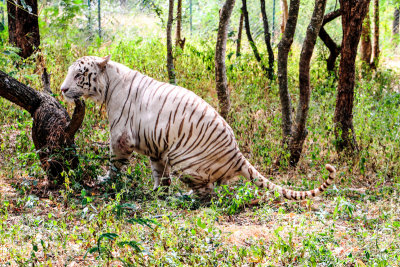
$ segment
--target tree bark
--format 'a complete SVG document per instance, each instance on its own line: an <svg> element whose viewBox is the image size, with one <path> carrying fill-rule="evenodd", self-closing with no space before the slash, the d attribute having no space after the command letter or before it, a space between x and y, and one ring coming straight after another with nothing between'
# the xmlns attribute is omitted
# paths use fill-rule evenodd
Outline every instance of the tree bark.
<svg viewBox="0 0 400 267"><path fill-rule="evenodd" d="M340 48L335 42L329 35L324 28L324 25L329 22L335 19L341 15L341 13L340 9L339 9L325 15L323 21L322 26L319 32L319 36L325 45L326 45L330 52L330 54L327 60L327 70L330 71L334 71L335 69L335 63L337 58L340 53Z"/></svg>
<svg viewBox="0 0 400 267"><path fill-rule="evenodd" d="M20 48L19 55L23 58L28 58L39 47L40 43L40 38L38 20L38 11L37 0L26 0L24 1L18 0L14 1L7 1L8 22L9 28L9 42L19 48Z"/></svg>
<svg viewBox="0 0 400 267"><path fill-rule="evenodd" d="M220 17L217 38L215 54L215 71L216 89L219 101L220 111L221 116L226 119L229 112L230 106L230 95L228 87L225 62L226 48L227 36L229 21L235 4L235 0L226 0L220 12Z"/></svg>
<svg viewBox="0 0 400 267"><path fill-rule="evenodd" d="M289 13L287 22L286 27L281 40L278 45L278 71L279 91L282 110L282 117L283 145L284 147L287 146L291 135L292 125L292 107L291 102L290 95L288 91L287 74L288 55L292 44L296 28L299 9L300 1L298 0L291 0L290 3Z"/></svg>
<svg viewBox="0 0 400 267"><path fill-rule="evenodd" d="M269 29L268 20L266 13L265 6L265 0L260 0L261 8L261 12L263 21L264 35L265 42L267 47L268 57L268 63L267 74L269 79L272 80L274 77L274 56L271 44L271 37Z"/></svg>
<svg viewBox="0 0 400 267"><path fill-rule="evenodd" d="M380 54L379 43L380 30L379 21L379 0L374 0L374 32L373 41L372 54L371 67L372 69L376 69L378 67Z"/></svg>
<svg viewBox="0 0 400 267"><path fill-rule="evenodd" d="M283 34L285 30L288 17L288 7L287 0L281 0L281 9L282 13L281 18L281 33Z"/></svg>
<svg viewBox="0 0 400 267"><path fill-rule="evenodd" d="M181 35L182 29L182 0L177 0L177 15L176 34L176 41L175 46L177 47L179 46L183 51L185 43L185 38L182 39Z"/></svg>
<svg viewBox="0 0 400 267"><path fill-rule="evenodd" d="M399 27L400 15L400 11L399 7L395 7L394 14L394 16L392 28L392 41L395 46L397 46L399 37Z"/></svg>
<svg viewBox="0 0 400 267"><path fill-rule="evenodd" d="M238 35L237 40L236 57L238 57L240 56L241 44L242 36L243 24L244 16L242 11L241 13L239 22Z"/></svg>
<svg viewBox="0 0 400 267"><path fill-rule="evenodd" d="M247 2L246 0L242 0L242 4L243 4L242 8L242 12L244 16L244 21L245 29L247 37L248 40L253 52L256 59L259 63L262 69L268 76L269 78L269 72L268 70L263 63L260 55L256 45L252 37L251 32L250 26L248 13L247 8Z"/></svg>
<svg viewBox="0 0 400 267"><path fill-rule="evenodd" d="M176 85L176 82L175 72L173 59L172 44L172 36L171 32L172 30L173 18L174 0L169 0L169 8L167 26L167 68L169 79L169 83Z"/></svg>
<svg viewBox="0 0 400 267"><path fill-rule="evenodd" d="M369 17L368 11L367 13L363 23L361 37L360 51L361 53L361 62L362 60L364 66L368 66L369 67L371 60L372 49L371 38L370 15Z"/></svg>
<svg viewBox="0 0 400 267"><path fill-rule="evenodd" d="M56 181L57 185L62 185L64 181L63 179L62 172L67 170L76 168L79 163L74 146L74 136L81 125L85 112L85 106L83 101L75 100L76 107L71 121L67 112L55 98L47 94L42 93L31 88L19 82L0 70L0 96L20 106L29 112L33 118L32 137L35 147L38 152L42 167L46 172L51 181Z"/></svg>
<svg viewBox="0 0 400 267"><path fill-rule="evenodd" d="M290 143L290 164L293 166L297 165L301 155L304 142L307 135L306 124L308 114L311 90L310 89L310 62L317 38L323 21L326 3L327 0L316 0L313 14L309 25L307 28L306 35L301 52L299 66L299 102L297 110L296 121Z"/></svg>
<svg viewBox="0 0 400 267"><path fill-rule="evenodd" d="M341 59L339 67L339 73L338 92L336 101L336 105L334 117L336 144L337 149L340 151L346 148L357 150L357 146L353 124L353 105L354 97L355 75L355 62L357 53L357 49L361 34L362 24L368 10L370 0L340 0L340 2L342 13L342 26L343 36L341 54Z"/></svg>

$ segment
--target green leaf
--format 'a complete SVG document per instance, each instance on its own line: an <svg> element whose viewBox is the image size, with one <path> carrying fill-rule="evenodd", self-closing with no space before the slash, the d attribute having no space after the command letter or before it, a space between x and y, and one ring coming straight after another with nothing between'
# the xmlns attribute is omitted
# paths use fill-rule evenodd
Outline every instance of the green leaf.
<svg viewBox="0 0 400 267"><path fill-rule="evenodd" d="M198 218L197 223L197 224L200 228L205 229L206 228L206 224L204 223L202 223L201 218Z"/></svg>
<svg viewBox="0 0 400 267"><path fill-rule="evenodd" d="M151 219L139 218L132 218L126 221L129 223L136 224L141 224L139 225L150 227L148 228L153 229L151 225L152 224L160 226L160 224L156 221Z"/></svg>
<svg viewBox="0 0 400 267"><path fill-rule="evenodd" d="M124 242L120 242L116 244L120 247L124 247L123 246L127 245L131 247L137 252L142 252L142 251L139 246L141 244L135 241L122 241Z"/></svg>
<svg viewBox="0 0 400 267"><path fill-rule="evenodd" d="M95 252L99 252L98 247L91 247L93 248L89 248L85 254L83 258L84 259L85 259L88 253L93 254Z"/></svg>

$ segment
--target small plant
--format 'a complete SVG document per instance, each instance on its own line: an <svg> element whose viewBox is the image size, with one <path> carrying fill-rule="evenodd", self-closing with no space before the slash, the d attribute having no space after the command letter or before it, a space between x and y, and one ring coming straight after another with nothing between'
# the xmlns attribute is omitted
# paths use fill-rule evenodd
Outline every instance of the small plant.
<svg viewBox="0 0 400 267"><path fill-rule="evenodd" d="M216 197L213 198L212 203L213 208L221 208L223 213L230 215L235 214L239 212L247 205L252 201L259 198L258 189L253 189L251 182L247 182L241 186L239 185L235 187L235 190L231 190L226 184L216 189Z"/></svg>

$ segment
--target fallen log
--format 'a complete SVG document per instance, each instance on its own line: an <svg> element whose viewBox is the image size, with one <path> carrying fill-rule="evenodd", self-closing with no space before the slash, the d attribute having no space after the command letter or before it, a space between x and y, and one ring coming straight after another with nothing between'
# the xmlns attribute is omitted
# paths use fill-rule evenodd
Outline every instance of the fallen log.
<svg viewBox="0 0 400 267"><path fill-rule="evenodd" d="M48 94L37 91L28 86L21 83L0 70L0 96L18 105L29 112L33 118L32 135L33 142L39 156L42 168L44 169L51 183L59 186L64 183L64 177L62 172L77 168L79 161L76 152L74 138L75 134L81 125L85 114L85 105L83 101L79 100L75 100L75 109L71 120L66 110L55 98Z"/></svg>

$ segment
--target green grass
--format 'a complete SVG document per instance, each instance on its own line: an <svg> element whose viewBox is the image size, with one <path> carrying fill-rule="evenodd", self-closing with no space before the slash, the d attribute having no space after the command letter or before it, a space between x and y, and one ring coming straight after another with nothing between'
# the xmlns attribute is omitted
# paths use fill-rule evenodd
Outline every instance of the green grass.
<svg viewBox="0 0 400 267"><path fill-rule="evenodd" d="M75 137L81 164L75 172L66 173L66 187L60 191L43 192L41 183L45 178L30 137L32 122L29 114L4 99L0 100L0 265L21 265L58 266L72 264L95 266L103 265L230 266L395 266L400 263L400 171L399 158L400 94L394 90L399 77L397 73L384 68L363 78L357 73L354 122L360 152L355 155L339 155L334 148L333 120L337 81L326 73L318 50L312 64L311 78L312 92L307 138L301 159L296 169L287 168L284 164L277 168L273 164L281 153L281 117L277 83L268 81L262 73L250 50L245 48L241 58L234 57L234 44L230 42L227 53L228 80L231 90L232 109L228 120L233 129L242 152L259 170L276 183L299 190L312 189L328 176L324 165L331 162L338 170L336 183L322 196L310 201L298 202L284 201L240 179L235 185L216 188L217 197L208 205L189 199L173 197L178 193L187 190L179 180L174 179L169 196L159 199L160 192L152 192L151 172L148 158L134 154L130 165L114 184L94 189L86 188L83 182L105 172L108 161L108 124L104 111L89 101L84 123ZM41 55L52 76L51 84L56 95L68 67L76 58L85 55L112 55L112 59L160 80L167 81L165 43L156 37L148 38L139 35L123 41L115 40L106 45L78 44L63 40L56 42L50 35L44 37ZM213 50L214 42L189 39L185 50L175 59L178 84L195 92L216 108L218 104L214 84ZM41 89L40 75L43 69L37 56L21 64L18 70L12 65L17 56L7 47L2 47L1 68L19 80L35 88ZM298 62L299 47L294 47L289 68L290 91L297 106ZM71 113L74 108L63 103Z"/></svg>

